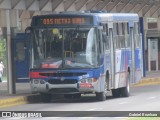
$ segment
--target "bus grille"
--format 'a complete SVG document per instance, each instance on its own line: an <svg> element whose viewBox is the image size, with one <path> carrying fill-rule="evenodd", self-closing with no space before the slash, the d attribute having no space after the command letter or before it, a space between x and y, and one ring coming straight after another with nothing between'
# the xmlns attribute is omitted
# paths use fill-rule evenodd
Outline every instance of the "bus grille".
<svg viewBox="0 0 160 120"><path fill-rule="evenodd" d="M52 79L48 80L48 83L53 84L75 84L79 81L78 80L74 79L66 79L62 81L63 80L57 79Z"/></svg>
<svg viewBox="0 0 160 120"><path fill-rule="evenodd" d="M75 88L52 88L52 89L48 91L52 94L68 93L79 93L79 91Z"/></svg>
<svg viewBox="0 0 160 120"><path fill-rule="evenodd" d="M39 73L39 75L49 77L62 77L62 76L66 77L79 76L85 75L88 73L82 72L83 73L75 72L71 73L63 72L59 72L61 73L55 72L57 73Z"/></svg>

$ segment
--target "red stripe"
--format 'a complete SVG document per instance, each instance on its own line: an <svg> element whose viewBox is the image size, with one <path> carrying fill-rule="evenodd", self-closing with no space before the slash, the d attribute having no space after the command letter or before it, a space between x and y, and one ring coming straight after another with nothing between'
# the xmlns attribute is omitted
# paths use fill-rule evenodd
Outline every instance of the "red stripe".
<svg viewBox="0 0 160 120"><path fill-rule="evenodd" d="M46 76L42 76L41 77L40 72L31 72L30 70L30 77L31 79L36 78L48 78Z"/></svg>

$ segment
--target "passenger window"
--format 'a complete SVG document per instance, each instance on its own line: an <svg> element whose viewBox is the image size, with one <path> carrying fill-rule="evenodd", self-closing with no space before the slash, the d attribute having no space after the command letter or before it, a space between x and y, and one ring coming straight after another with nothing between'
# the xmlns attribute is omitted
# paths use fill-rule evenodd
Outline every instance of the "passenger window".
<svg viewBox="0 0 160 120"><path fill-rule="evenodd" d="M109 41L108 33L109 35L108 31L109 33L108 28L108 24L103 24L103 29L102 36L102 40L105 41L104 44L105 47L103 47L107 50L111 49L110 48Z"/></svg>
<svg viewBox="0 0 160 120"><path fill-rule="evenodd" d="M140 45L140 41L139 28L139 24L137 23L133 24L135 25L134 29L135 37L135 44L137 45L134 45L138 48Z"/></svg>

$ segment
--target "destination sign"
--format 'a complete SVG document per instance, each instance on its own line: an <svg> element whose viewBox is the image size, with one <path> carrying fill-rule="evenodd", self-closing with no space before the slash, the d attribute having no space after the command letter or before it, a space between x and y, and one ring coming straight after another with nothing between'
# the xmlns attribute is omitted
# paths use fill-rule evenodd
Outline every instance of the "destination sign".
<svg viewBox="0 0 160 120"><path fill-rule="evenodd" d="M69 17L59 16L58 17L52 16L54 17L50 16L48 17L43 17L45 18L39 17L35 18L34 24L31 25L42 26L57 25L89 25L93 23L93 21L92 17L84 16L80 17L82 16L79 17L78 15L78 17L74 16Z"/></svg>

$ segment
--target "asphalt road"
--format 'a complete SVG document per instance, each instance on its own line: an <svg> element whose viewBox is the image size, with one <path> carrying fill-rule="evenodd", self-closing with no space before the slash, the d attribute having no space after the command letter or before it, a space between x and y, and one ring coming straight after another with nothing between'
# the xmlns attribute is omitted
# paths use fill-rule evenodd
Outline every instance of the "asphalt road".
<svg viewBox="0 0 160 120"><path fill-rule="evenodd" d="M160 85L149 85L151 86L132 87L131 89L131 93L130 97L124 98L123 97L119 98L113 98L110 93L108 95L106 101L102 102L100 102L96 101L96 99L94 95L89 95L91 96L85 95L83 96L79 99L68 99L62 98L58 100L54 100L53 99L51 103L40 103L28 104L11 107L5 108L1 108L0 111L70 111L68 112L52 112L47 114L50 114L59 116L61 116L57 114L69 114L69 116L71 116L77 114L77 113L73 111L89 111L87 112L78 113L78 114L82 114L82 116L89 116L89 114L92 114L92 116L97 116L96 113L103 117L106 112L109 116L116 115L116 114L121 116L124 117L123 115L124 111L131 111L131 114L138 113L138 114L140 113L135 111L152 111L153 115L155 111L160 111L160 103L159 105L160 97ZM87 115L83 113L88 113L88 115ZM114 118L117 119L119 118Z"/></svg>

